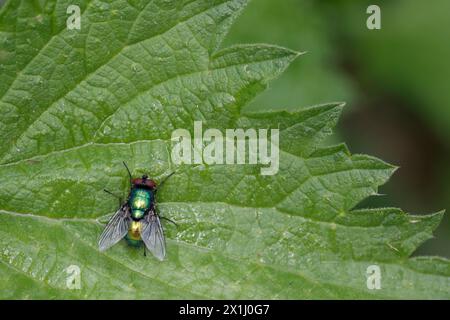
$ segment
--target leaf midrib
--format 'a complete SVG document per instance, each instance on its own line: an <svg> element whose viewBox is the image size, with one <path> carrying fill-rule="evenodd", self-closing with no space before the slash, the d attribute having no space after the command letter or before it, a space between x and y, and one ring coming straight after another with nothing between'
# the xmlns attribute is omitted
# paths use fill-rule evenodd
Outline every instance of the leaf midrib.
<svg viewBox="0 0 450 320"><path fill-rule="evenodd" d="M326 286L346 288L355 292L369 295L372 294L350 286L328 282L320 282L316 278L312 278L299 271L288 266L264 263L254 260L246 259L228 254L209 248L196 245L178 240L166 239L178 246L183 246L204 252L212 252L232 261L240 263L244 262L249 265L253 265L258 267L271 269L281 273L288 273L292 275L297 276L310 283L324 289L330 294L332 294ZM142 276L153 281L157 281L162 284L170 287L180 289L180 288L169 284L156 278L151 277L151 274L144 273L135 269L131 266L123 263L113 257L106 254L106 252L100 252L103 255L113 262L141 275ZM79 221L79 220L64 218L65 219L51 218L30 214L25 214L15 213L22 217L26 217L38 219L44 219L48 222L50 221L55 224L61 224L61 228L65 228L62 221ZM383 264L398 266L400 262L401 266L418 273L423 274L428 274L409 267L408 265L402 263L404 261L399 259L395 261L383 261ZM80 237L74 234L83 244L83 245L92 250L97 250L91 243ZM95 219L83 219L82 222L99 224L99 222ZM181 289L188 293L193 293L198 296L203 296L203 299L207 298L199 293L190 291L186 289ZM19 271L35 281L38 281L30 275L20 270ZM375 294L375 296L390 299L394 298L386 295L380 296ZM362 263L362 262L373 263L373 260L357 260ZM9 265L2 260L0 261L13 269L17 269L14 267ZM353 259L348 259L340 258L341 260L354 261ZM48 286L55 289L60 289L62 288L50 286L47 282ZM445 276L430 274L434 276L446 278ZM91 269L95 272L99 272L94 269Z"/></svg>

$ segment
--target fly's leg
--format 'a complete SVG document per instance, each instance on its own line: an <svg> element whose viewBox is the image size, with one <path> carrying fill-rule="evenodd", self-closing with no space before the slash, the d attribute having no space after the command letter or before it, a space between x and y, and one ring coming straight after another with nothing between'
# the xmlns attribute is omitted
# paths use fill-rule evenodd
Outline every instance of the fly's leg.
<svg viewBox="0 0 450 320"><path fill-rule="evenodd" d="M103 191L115 197L119 200L119 206L121 206L123 204L122 197L119 196L106 189L103 189Z"/></svg>
<svg viewBox="0 0 450 320"><path fill-rule="evenodd" d="M168 221L175 225L177 228L178 226L178 224L172 220L168 218L158 215L160 219L163 219Z"/></svg>
<svg viewBox="0 0 450 320"><path fill-rule="evenodd" d="M168 221L175 225L177 228L178 226L178 224L172 220L168 218L164 217L159 214L159 210L157 210L157 206L155 202L153 208L154 213L158 216L158 218Z"/></svg>
<svg viewBox="0 0 450 320"><path fill-rule="evenodd" d="M146 248L144 244L144 257L146 257Z"/></svg>

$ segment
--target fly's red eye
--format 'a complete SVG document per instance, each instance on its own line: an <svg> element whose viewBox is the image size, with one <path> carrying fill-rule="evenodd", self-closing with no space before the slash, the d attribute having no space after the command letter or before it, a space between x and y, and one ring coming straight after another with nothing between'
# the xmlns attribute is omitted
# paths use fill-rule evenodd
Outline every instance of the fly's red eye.
<svg viewBox="0 0 450 320"><path fill-rule="evenodd" d="M148 187L152 189L155 189L156 187L156 183L152 180L146 180L146 182L145 182Z"/></svg>

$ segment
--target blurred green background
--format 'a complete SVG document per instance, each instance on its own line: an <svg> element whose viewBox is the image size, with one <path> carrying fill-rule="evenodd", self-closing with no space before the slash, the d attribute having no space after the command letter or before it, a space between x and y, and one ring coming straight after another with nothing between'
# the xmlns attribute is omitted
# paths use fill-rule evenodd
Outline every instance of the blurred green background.
<svg viewBox="0 0 450 320"><path fill-rule="evenodd" d="M290 108L332 101L347 101L347 106L332 142L345 141L353 153L364 153L376 156L400 167L389 183L381 188L380 193L387 195L367 199L361 206L396 206L414 214L430 213L450 208L450 0L436 0L431 3L423 0L360 1L253 0L234 26L224 46L239 42L253 43L258 42L276 44L307 53L294 62L282 76L274 82L268 90L252 102L249 108ZM450 220L448 211L446 217L435 234L435 238L426 242L415 254L420 255L438 255L450 257ZM381 30L369 30L366 26L367 15L366 10L371 3L381 7Z"/></svg>

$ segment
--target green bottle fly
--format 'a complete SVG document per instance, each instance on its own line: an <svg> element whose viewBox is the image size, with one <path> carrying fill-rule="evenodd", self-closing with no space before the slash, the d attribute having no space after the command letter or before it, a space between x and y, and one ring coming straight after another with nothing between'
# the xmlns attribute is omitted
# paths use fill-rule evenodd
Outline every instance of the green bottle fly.
<svg viewBox="0 0 450 320"><path fill-rule="evenodd" d="M138 247L144 243L146 248L148 248L157 259L163 260L165 256L165 239L159 216L155 209L155 198L157 190L156 182L144 175L140 178L132 178L129 170L125 163L124 164L129 173L131 185L131 189L126 202L122 204L118 211L112 217L105 228L99 240L99 250L104 251L122 239L125 238L130 245ZM172 173L163 180L160 185L169 177L174 173ZM112 193L106 190L104 191Z"/></svg>

